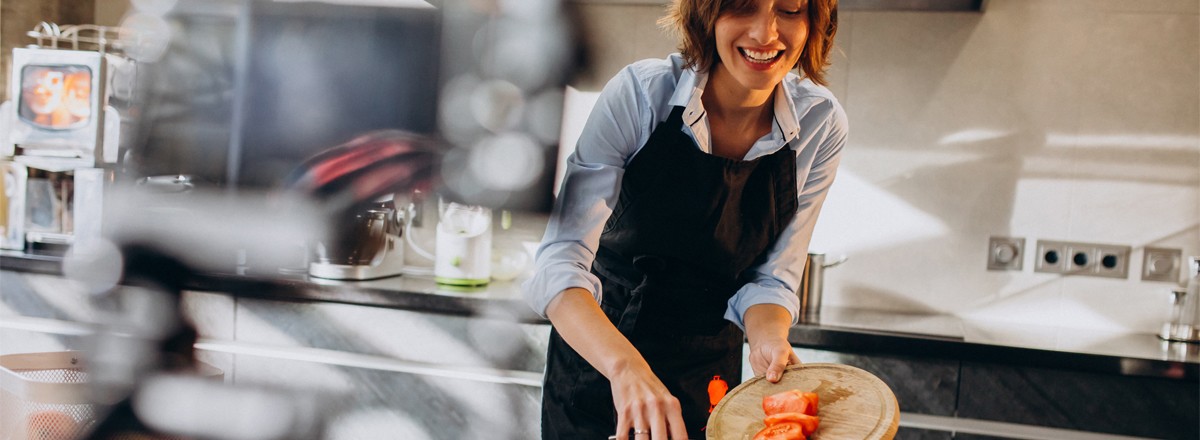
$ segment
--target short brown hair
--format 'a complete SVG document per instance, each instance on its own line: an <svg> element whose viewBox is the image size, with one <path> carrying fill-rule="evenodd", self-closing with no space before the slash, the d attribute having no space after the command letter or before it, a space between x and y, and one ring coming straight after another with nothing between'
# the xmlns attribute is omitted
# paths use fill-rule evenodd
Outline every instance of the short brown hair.
<svg viewBox="0 0 1200 440"><path fill-rule="evenodd" d="M681 40L679 48L687 67L707 72L718 60L714 32L716 20L724 10L742 10L752 6L753 0L674 0L667 10L667 14L658 20L659 25L680 34ZM809 33L801 56L797 64L805 76L820 85L826 85L825 73L837 28L837 0L806 0L808 5Z"/></svg>

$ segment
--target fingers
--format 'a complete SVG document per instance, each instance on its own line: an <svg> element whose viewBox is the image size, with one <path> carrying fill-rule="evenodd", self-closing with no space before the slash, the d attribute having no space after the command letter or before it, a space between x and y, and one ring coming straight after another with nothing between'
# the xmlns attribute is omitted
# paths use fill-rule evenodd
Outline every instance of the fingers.
<svg viewBox="0 0 1200 440"><path fill-rule="evenodd" d="M651 431L648 427L648 417L642 409L635 406L635 411L633 419L633 440L647 440L658 437L651 437ZM629 432L627 431L617 431L620 432Z"/></svg>
<svg viewBox="0 0 1200 440"><path fill-rule="evenodd" d="M625 440L632 429L630 425L630 414L626 411L618 411L618 419L617 423L616 438L621 440Z"/></svg>
<svg viewBox="0 0 1200 440"><path fill-rule="evenodd" d="M780 379L785 368L791 358L785 353L777 353L773 358L769 367L768 368L766 375L767 380L772 383L777 383Z"/></svg>
<svg viewBox="0 0 1200 440"><path fill-rule="evenodd" d="M631 402L618 411L617 432L616 438L622 439L649 440L688 439L686 426L682 418L682 410L679 401L672 396L668 395L664 397L650 397L643 400L636 400Z"/></svg>
<svg viewBox="0 0 1200 440"><path fill-rule="evenodd" d="M617 410L617 438L628 439L632 433L635 440L652 440L687 439L687 430L683 420L681 404L669 391L647 366L647 368L625 370L610 379L612 387L614 403Z"/></svg>
<svg viewBox="0 0 1200 440"><path fill-rule="evenodd" d="M665 419L670 436L660 437L663 439L688 439L688 435L686 427L682 418L682 409L678 399L673 397L667 401ZM655 433L656 439L660 438Z"/></svg>
<svg viewBox="0 0 1200 440"><path fill-rule="evenodd" d="M667 439L667 423L664 417L666 412L668 412L657 406L653 406L650 408L650 424L649 422L651 437L653 439Z"/></svg>
<svg viewBox="0 0 1200 440"><path fill-rule="evenodd" d="M777 383L782 377L784 371L788 365L801 363L799 358L788 343L778 345L766 350L767 358L770 362L765 373L765 378L772 383Z"/></svg>

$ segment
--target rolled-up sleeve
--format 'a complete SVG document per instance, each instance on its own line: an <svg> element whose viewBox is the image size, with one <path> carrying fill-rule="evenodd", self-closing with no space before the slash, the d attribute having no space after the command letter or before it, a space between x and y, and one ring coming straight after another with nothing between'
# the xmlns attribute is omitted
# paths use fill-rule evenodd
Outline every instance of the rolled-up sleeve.
<svg viewBox="0 0 1200 440"><path fill-rule="evenodd" d="M561 292L569 288L582 288L591 292L599 303L603 298L599 280L590 272L604 224L612 213L627 162L649 136L652 118L645 92L634 70L628 67L610 80L601 93L581 132L575 152L570 155L562 184L541 245L538 249L534 274L521 287L526 301L535 312L545 317L547 305Z"/></svg>
<svg viewBox="0 0 1200 440"><path fill-rule="evenodd" d="M799 299L796 293L802 281L809 245L822 204L835 177L842 150L847 140L848 124L844 111L836 101L829 100L824 112L809 112L806 116L823 113L824 121L814 121L819 128L814 133L805 133L792 142L805 142L812 145L801 145L797 150L797 176L803 179L798 184L798 208L793 219L774 244L764 263L751 269L754 273L751 281L745 285L729 300L725 318L744 329L744 315L751 306L759 304L775 304L785 307L791 315L793 324L797 322L799 313Z"/></svg>

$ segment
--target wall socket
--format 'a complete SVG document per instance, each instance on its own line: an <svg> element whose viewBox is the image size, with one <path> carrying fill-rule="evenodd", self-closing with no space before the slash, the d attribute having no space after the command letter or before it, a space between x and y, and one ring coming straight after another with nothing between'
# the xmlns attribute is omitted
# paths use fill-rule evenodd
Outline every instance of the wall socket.
<svg viewBox="0 0 1200 440"><path fill-rule="evenodd" d="M1172 248L1166 248L1146 247L1144 250L1141 280L1146 281L1154 281L1177 282L1180 277L1180 272L1183 262L1182 249Z"/></svg>
<svg viewBox="0 0 1200 440"><path fill-rule="evenodd" d="M1017 271L1022 270L1025 257L1024 249L1025 245L1025 238L1012 237L993 236L989 238L987 266L987 270L1000 271L1010 270Z"/></svg>
<svg viewBox="0 0 1200 440"><path fill-rule="evenodd" d="M1127 278L1131 251L1131 246L1090 243L1038 240L1035 258L1035 272L1118 278Z"/></svg>

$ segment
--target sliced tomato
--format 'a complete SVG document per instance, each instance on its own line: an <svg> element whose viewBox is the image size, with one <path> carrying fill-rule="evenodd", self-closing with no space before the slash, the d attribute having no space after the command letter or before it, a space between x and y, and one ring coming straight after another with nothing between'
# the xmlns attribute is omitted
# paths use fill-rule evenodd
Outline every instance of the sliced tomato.
<svg viewBox="0 0 1200 440"><path fill-rule="evenodd" d="M782 423L797 423L801 425L804 433L807 437L817 430L819 423L819 417L809 415L801 413L791 412L786 413L780 413L767 416L764 420L765 424L769 426Z"/></svg>
<svg viewBox="0 0 1200 440"><path fill-rule="evenodd" d="M805 393L798 390L787 391L767 396L763 398L763 409L765 414L769 416L775 414L792 412L815 415L816 408L811 408L812 414L809 413L810 400L804 397Z"/></svg>
<svg viewBox="0 0 1200 440"><path fill-rule="evenodd" d="M789 422L783 422L776 424L767 426L758 432L753 438L753 440L806 440L806 436L804 433L803 428L799 423Z"/></svg>
<svg viewBox="0 0 1200 440"><path fill-rule="evenodd" d="M802 398L808 402L806 409L803 413L812 416L816 416L818 411L819 403L819 396L815 393L810 392L802 393Z"/></svg>

